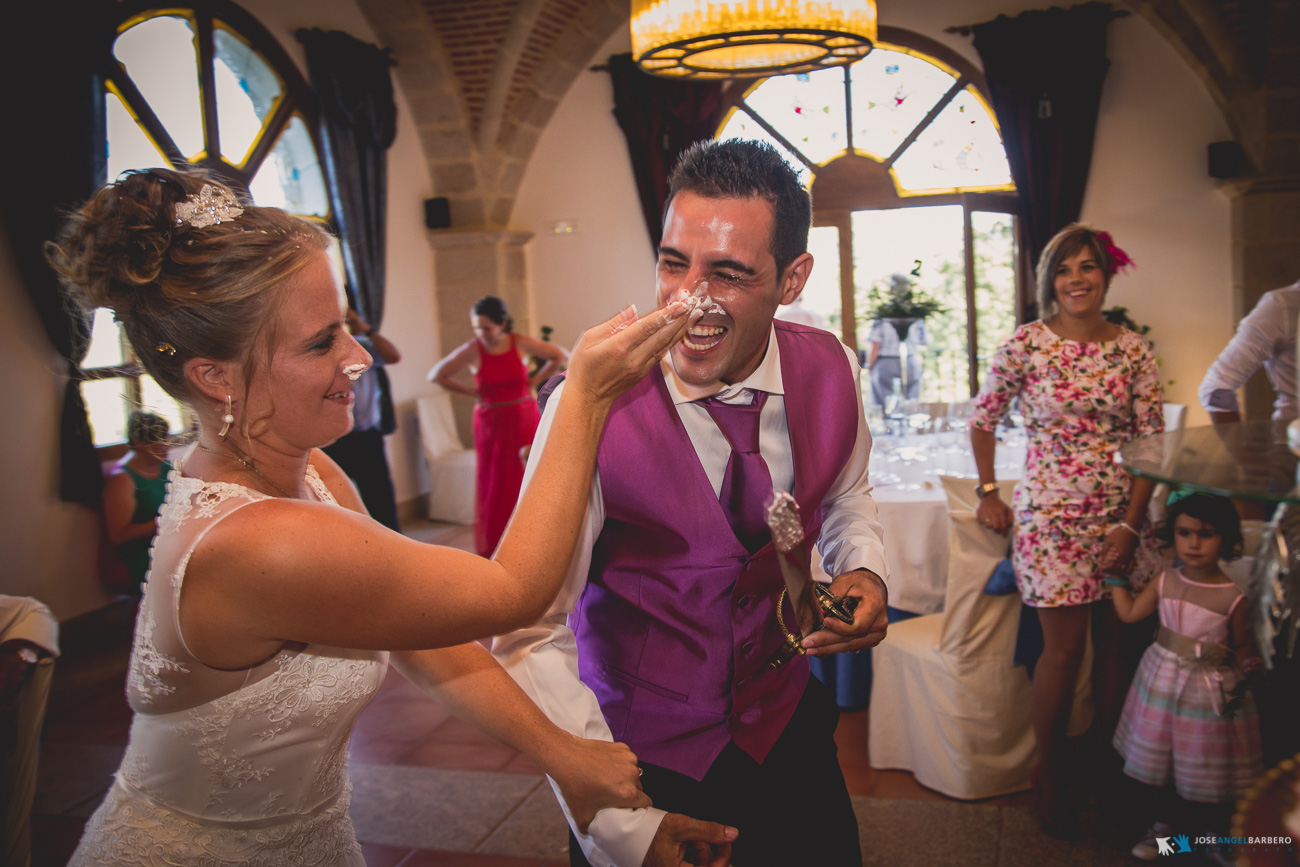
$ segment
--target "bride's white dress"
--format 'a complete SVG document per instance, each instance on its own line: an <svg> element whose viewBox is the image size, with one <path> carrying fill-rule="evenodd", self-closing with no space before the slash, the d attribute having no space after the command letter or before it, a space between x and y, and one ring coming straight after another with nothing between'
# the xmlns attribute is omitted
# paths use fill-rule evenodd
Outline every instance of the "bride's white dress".
<svg viewBox="0 0 1300 867"><path fill-rule="evenodd" d="M128 748L111 789L88 825L70 865L340 865L365 867L348 815L351 787L344 767L352 725L385 676L387 653L302 645L287 646L269 660L245 671L222 671L203 665L188 652L178 626L178 604L188 559L208 531L225 516L270 498L240 485L207 482L183 476L179 466L173 472L153 552L153 564L139 610L127 687L128 700L135 712ZM336 503L312 467L306 479L316 500Z"/></svg>

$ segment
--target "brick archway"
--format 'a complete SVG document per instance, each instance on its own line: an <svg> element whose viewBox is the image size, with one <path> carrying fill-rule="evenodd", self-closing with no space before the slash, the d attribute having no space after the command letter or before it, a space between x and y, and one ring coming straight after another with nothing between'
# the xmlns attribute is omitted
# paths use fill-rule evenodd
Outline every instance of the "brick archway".
<svg viewBox="0 0 1300 867"><path fill-rule="evenodd" d="M394 72L409 102L438 195L449 198L454 229L483 233L484 274L497 273L502 262L517 258L500 247L500 237L522 245L527 235L506 232L526 165L543 130L576 77L611 34L629 19L629 0L357 0L362 11L399 64ZM1249 310L1262 293L1300 277L1300 112L1300 0L1128 0L1123 4L1148 21L1179 53L1218 104L1250 163L1240 177L1224 181L1221 189L1233 200L1234 300L1238 316ZM1262 376L1248 389L1247 412L1261 418L1272 396ZM459 335L462 318L457 311L453 328ZM464 259L466 247L458 243L456 258ZM485 292L498 289L483 278Z"/></svg>

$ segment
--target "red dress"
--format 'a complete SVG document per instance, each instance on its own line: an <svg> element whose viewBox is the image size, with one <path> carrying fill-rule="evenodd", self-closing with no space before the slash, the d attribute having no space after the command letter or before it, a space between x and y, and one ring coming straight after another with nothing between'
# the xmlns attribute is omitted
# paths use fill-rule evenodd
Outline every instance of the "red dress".
<svg viewBox="0 0 1300 867"><path fill-rule="evenodd" d="M505 529L519 496L525 467L519 451L532 443L541 416L530 388L527 370L511 334L509 349L498 355L489 354L479 342L480 366L474 378L479 391L479 402L474 411L473 430L477 461L476 498L476 542L478 553L486 557L493 553Z"/></svg>

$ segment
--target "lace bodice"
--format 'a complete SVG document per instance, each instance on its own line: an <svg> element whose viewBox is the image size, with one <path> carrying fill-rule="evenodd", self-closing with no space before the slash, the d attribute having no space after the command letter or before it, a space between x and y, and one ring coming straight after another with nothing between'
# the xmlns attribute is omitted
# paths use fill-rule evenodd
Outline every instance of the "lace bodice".
<svg viewBox="0 0 1300 867"><path fill-rule="evenodd" d="M208 482L184 476L180 467L173 471L138 618L127 692L136 715L119 777L124 784L173 809L194 816L237 822L308 813L337 798L346 782L343 770L352 723L384 678L388 654L305 645L286 646L267 661L245 671L222 671L205 666L188 651L178 623L178 607L188 561L197 544L219 521L240 510L272 498L240 485ZM315 498L328 504L336 502L311 466L306 481Z"/></svg>

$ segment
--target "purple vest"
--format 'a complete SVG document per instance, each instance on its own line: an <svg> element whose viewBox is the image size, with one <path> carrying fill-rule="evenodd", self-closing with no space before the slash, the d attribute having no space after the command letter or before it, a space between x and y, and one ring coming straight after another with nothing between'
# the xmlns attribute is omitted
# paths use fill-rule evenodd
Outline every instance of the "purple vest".
<svg viewBox="0 0 1300 867"><path fill-rule="evenodd" d="M642 759L700 780L730 740L761 763L789 721L810 675L806 658L798 656L777 671L766 670L766 662L784 640L775 619L775 604L784 585L771 543L752 556L735 537L677 412L659 368L616 402L599 447L598 466L607 519L593 549L588 584L569 622L577 637L581 680L595 692L615 740L627 743ZM822 523L821 502L849 459L857 436L857 395L843 346L827 332L775 320L794 470L796 500L801 504L806 538L816 540Z"/></svg>

